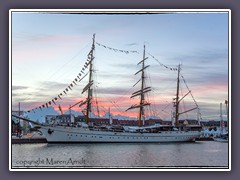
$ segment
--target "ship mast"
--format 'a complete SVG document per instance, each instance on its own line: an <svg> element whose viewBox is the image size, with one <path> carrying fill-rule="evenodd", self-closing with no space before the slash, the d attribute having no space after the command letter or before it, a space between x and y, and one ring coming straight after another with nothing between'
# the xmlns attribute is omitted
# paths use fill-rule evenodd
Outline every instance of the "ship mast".
<svg viewBox="0 0 240 180"><path fill-rule="evenodd" d="M180 69L180 65L179 63L178 70L177 85L176 99L175 104L175 117L174 126L177 126L178 125L179 115L179 81Z"/></svg>
<svg viewBox="0 0 240 180"><path fill-rule="evenodd" d="M195 101L196 107L193 108L185 111L183 112L179 112L179 106L181 101L189 94L191 94L192 97L191 90L187 89L189 90L183 97L182 96L180 100L179 97L179 91L180 77L179 79L180 75L180 73L181 67L180 69L180 65L179 63L178 68L177 84L177 87L176 98L174 98L175 100L174 104L175 108L175 114L174 125L175 127L179 125L179 117L180 115L196 109L198 109L198 114L199 112L198 106Z"/></svg>
<svg viewBox="0 0 240 180"><path fill-rule="evenodd" d="M141 82L141 89L140 102L139 117L138 122L138 126L141 126L143 124L144 126L144 120L142 124L141 122L142 116L144 119L144 108L143 106L145 98L143 91L145 84L145 78L144 73L145 75L144 71L145 65L145 44L144 46L143 56L142 67Z"/></svg>
<svg viewBox="0 0 240 180"><path fill-rule="evenodd" d="M145 93L151 91L151 87L146 87L145 78L145 69L149 67L149 65L147 66L145 66L145 60L149 57L145 57L145 46L144 44L143 59L138 64L138 65L140 64L142 65L142 69L135 73L135 75L141 72L141 78L134 86L139 82L141 81L141 89L137 91L132 94L131 98L138 96L140 96L140 100L139 104L133 105L125 111L131 110L129 109L139 108L138 125L139 126L140 126L144 125L144 121L145 115L144 110L144 106L149 105L150 105L150 103L145 101ZM142 120L143 118L143 122Z"/></svg>
<svg viewBox="0 0 240 180"><path fill-rule="evenodd" d="M86 121L85 121L87 125L89 122L89 117L91 110L91 104L92 94L92 90L91 86L93 85L93 80L92 76L93 70L93 63L94 55L93 53L95 49L95 34L93 34L93 39L92 46L91 50L89 54L90 58L89 65L89 80L88 84L85 88L87 87L87 95L88 93L87 98L86 117Z"/></svg>

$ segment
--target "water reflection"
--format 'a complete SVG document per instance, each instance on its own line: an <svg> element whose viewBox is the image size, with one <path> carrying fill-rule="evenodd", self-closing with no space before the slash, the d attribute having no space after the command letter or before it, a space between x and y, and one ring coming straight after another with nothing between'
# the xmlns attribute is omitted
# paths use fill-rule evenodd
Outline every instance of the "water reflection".
<svg viewBox="0 0 240 180"><path fill-rule="evenodd" d="M30 161L39 159L45 161L42 165L54 167L55 163L49 164L51 163L46 164L46 157L50 161L58 163L57 166L92 167L166 167L189 167L193 166L202 167L228 166L228 146L226 143L206 142L202 142L198 143L174 143L162 144L156 143L150 144L138 143L134 144L130 143L104 144L37 144L12 145L12 166L19 166L19 162L26 160Z"/></svg>

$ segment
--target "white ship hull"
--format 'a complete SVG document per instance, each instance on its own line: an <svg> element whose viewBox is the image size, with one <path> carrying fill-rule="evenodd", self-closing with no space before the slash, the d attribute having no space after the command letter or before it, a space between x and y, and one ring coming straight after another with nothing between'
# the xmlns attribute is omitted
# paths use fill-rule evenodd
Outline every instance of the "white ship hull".
<svg viewBox="0 0 240 180"><path fill-rule="evenodd" d="M62 127L48 127L42 126L39 130L41 131L49 143L149 143L172 142L182 142L195 141L195 139L200 137L201 133L198 131L163 131L156 133L149 133L127 132L117 132L103 131L91 130L82 128Z"/></svg>

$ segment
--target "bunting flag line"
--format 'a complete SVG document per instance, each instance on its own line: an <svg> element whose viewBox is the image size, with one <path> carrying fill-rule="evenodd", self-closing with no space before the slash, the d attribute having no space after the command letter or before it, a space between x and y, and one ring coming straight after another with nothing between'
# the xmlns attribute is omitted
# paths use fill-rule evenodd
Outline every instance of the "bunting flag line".
<svg viewBox="0 0 240 180"><path fill-rule="evenodd" d="M84 72L91 63L92 59L94 59L93 54L93 49L91 49L87 56L87 59L80 71L76 77L72 82L72 83L69 84L68 87L67 87L62 91L63 93L58 94L57 97L56 97L44 104L40 106L27 111L25 112L30 113L32 110L35 113L34 109L38 109L38 108L42 110L42 108L47 108L52 105L56 105L56 101L60 99L62 100L62 97L60 96L64 96L68 94L67 93L75 86L73 85L77 85L77 82L80 82L88 73L84 74L86 73ZM80 76L85 75L82 77Z"/></svg>
<svg viewBox="0 0 240 180"><path fill-rule="evenodd" d="M63 114L63 112L61 107L59 103L59 106L58 106L61 113L62 116Z"/></svg>
<svg viewBox="0 0 240 180"><path fill-rule="evenodd" d="M54 100L53 98L52 102L56 105L55 101Z"/></svg>
<svg viewBox="0 0 240 180"><path fill-rule="evenodd" d="M61 99L61 100L63 99L59 96L61 95L58 95L59 99Z"/></svg>
<svg viewBox="0 0 240 180"><path fill-rule="evenodd" d="M169 67L163 64L157 59L152 55L149 53L147 54L150 56L159 63L159 64L167 69L171 70L172 71L177 71L178 69L179 68L175 68Z"/></svg>
<svg viewBox="0 0 240 180"><path fill-rule="evenodd" d="M122 50L109 47L101 44L97 42L96 43L97 45L108 49L111 50L112 50L116 52L120 52L128 54L129 53L135 53L140 54L138 53L140 52L136 51Z"/></svg>

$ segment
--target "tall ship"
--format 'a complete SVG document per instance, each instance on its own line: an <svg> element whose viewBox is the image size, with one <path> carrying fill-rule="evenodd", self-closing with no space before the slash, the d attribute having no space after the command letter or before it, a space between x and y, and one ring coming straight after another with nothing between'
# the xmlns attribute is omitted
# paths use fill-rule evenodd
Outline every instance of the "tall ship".
<svg viewBox="0 0 240 180"><path fill-rule="evenodd" d="M173 117L174 122L170 125L164 125L158 124L145 126L145 121L146 117L145 112L145 108L151 104L151 103L147 101L146 94L152 90L150 86L146 86L145 70L150 66L145 64L147 59L145 51L145 44L143 50L143 57L138 64L142 68L134 74L141 77L140 79L136 84L140 85L139 90L133 92L130 98L139 97L140 102L129 107L126 111L130 111L134 109L139 109L138 114L138 126L130 126L122 127L111 125L111 124L105 127L93 126L89 123L92 106L93 92L93 84L95 83L93 77L94 70L93 69L95 45L95 35L94 33L91 49L88 55L88 61L86 65L88 69L88 84L83 88L82 93L86 93L86 99L76 104L80 107L85 105L85 122L80 124L74 124L70 126L64 126L57 124L42 124L30 119L11 114L12 116L34 124L34 128L41 132L46 139L48 143L116 143L114 142L123 143L152 143L175 142L183 142L194 141L201 136L201 132L202 128L200 124L195 125L191 125L179 123L179 116L185 112L179 112L179 104L184 97L180 98L179 95L179 78L181 69L179 64L177 70L178 74L177 79L176 97L174 99L174 110ZM186 111L187 112L199 108L197 107Z"/></svg>

